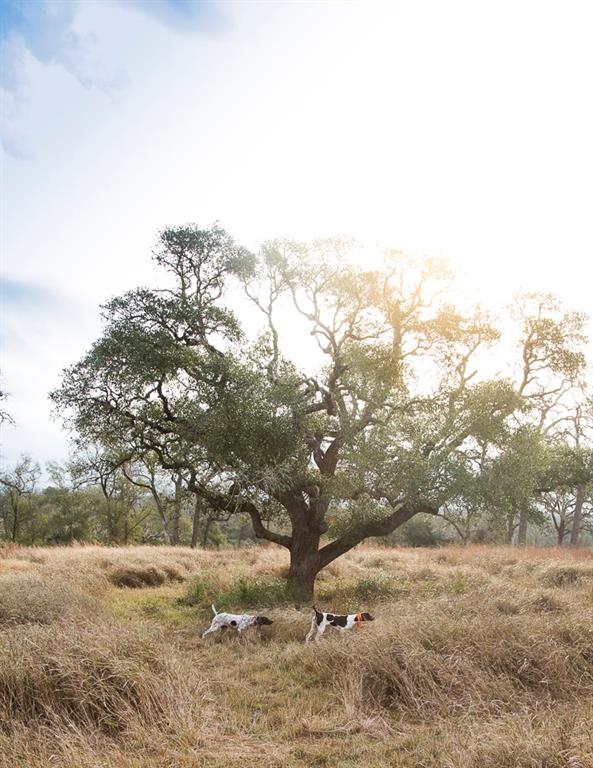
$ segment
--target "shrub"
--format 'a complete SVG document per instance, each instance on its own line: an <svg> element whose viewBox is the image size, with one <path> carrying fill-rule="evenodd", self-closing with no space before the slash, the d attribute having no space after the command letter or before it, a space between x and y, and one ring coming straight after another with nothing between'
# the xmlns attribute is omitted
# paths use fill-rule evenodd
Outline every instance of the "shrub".
<svg viewBox="0 0 593 768"><path fill-rule="evenodd" d="M254 578L239 577L227 587L221 590L210 578L201 576L194 579L189 583L183 596L178 600L181 605L200 605L206 607L213 603L221 610L227 610L231 612L243 608L255 609L261 607L271 607L285 605L298 602L297 596L282 578L261 576Z"/></svg>
<svg viewBox="0 0 593 768"><path fill-rule="evenodd" d="M181 605L191 606L206 605L214 601L219 593L214 583L209 577L200 575L195 577L188 582L185 589L184 595L179 598L177 602Z"/></svg>
<svg viewBox="0 0 593 768"><path fill-rule="evenodd" d="M526 604L526 609L531 610L538 613L542 612L546 613L551 612L553 613L562 611L562 605L557 598L550 594L539 592L534 595Z"/></svg>
<svg viewBox="0 0 593 768"><path fill-rule="evenodd" d="M284 580L272 577L261 577L254 579L248 579L241 576L226 593L221 594L220 599L223 604L236 605L240 607L271 607L298 602L298 596L290 588Z"/></svg>
<svg viewBox="0 0 593 768"><path fill-rule="evenodd" d="M443 543L443 539L435 530L430 520L418 517L414 517L403 526L401 533L403 541L407 546L414 547L434 547Z"/></svg>
<svg viewBox="0 0 593 768"><path fill-rule="evenodd" d="M544 573L543 582L549 585L559 587L575 584L582 579L587 578L593 580L593 567L589 567L576 565L559 565L548 568Z"/></svg>
<svg viewBox="0 0 593 768"><path fill-rule="evenodd" d="M150 565L129 564L124 566L117 566L107 574L108 579L115 587L122 587L135 588L160 586L167 581L180 582L185 579L185 575L175 566L166 564L161 567Z"/></svg>
<svg viewBox="0 0 593 768"><path fill-rule="evenodd" d="M158 586L166 582L167 576L165 572L153 566L144 566L126 565L128 566L117 567L108 574L108 579L113 585L117 587L140 588L146 586Z"/></svg>

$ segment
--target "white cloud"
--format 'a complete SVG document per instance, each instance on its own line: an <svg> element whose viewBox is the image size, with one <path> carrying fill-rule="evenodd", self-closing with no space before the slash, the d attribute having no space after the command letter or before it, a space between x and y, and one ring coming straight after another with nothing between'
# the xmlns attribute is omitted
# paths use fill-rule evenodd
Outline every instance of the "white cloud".
<svg viewBox="0 0 593 768"><path fill-rule="evenodd" d="M549 2L252 3L223 3L206 20L196 17L184 28L163 2L158 13L143 13L134 5L107 1L76 4L54 41L77 41L68 54L36 55L34 46L20 52L20 86L13 93L6 134L21 157L3 156L3 268L12 278L44 285L72 304L66 319L45 306L30 307L27 321L5 309L3 321L29 335L36 349L11 350L1 362L17 413L28 414L21 426L2 439L7 461L25 449L44 461L60 452L55 426L48 426L46 395L61 368L75 360L99 331L97 304L134 285L155 280L147 259L158 228L190 221L209 223L216 218L247 245L277 235L304 237L343 232L413 250L448 256L461 274L465 293L490 302L522 286L553 291L578 308L591 309L593 226L593 124L591 26L593 9L586 1L561 5Z"/></svg>

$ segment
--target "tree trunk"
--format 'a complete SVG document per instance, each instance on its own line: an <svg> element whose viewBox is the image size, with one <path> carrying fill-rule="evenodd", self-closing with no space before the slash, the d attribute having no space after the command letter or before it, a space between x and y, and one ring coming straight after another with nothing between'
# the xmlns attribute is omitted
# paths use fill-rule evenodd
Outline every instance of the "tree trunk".
<svg viewBox="0 0 593 768"><path fill-rule="evenodd" d="M562 546L564 538L566 533L565 524L565 520L561 519L557 526L557 545Z"/></svg>
<svg viewBox="0 0 593 768"><path fill-rule="evenodd" d="M18 537L19 531L19 512L18 503L14 503L12 506L13 510L12 533L12 542L16 543Z"/></svg>
<svg viewBox="0 0 593 768"><path fill-rule="evenodd" d="M212 522L212 518L213 517L209 516L206 521L203 534L202 540L202 544L205 549L208 543L208 539Z"/></svg>
<svg viewBox="0 0 593 768"><path fill-rule="evenodd" d="M106 495L106 515L108 535L110 544L119 544L120 537L118 528L119 526L112 508L112 501L110 497Z"/></svg>
<svg viewBox="0 0 593 768"><path fill-rule="evenodd" d="M521 546L526 545L527 534L528 520L528 510L526 507L522 507L520 511L518 533L517 544Z"/></svg>
<svg viewBox="0 0 593 768"><path fill-rule="evenodd" d="M577 488L575 503L570 539L570 546L578 546L580 533L582 513L582 509L584 502L584 490L581 486Z"/></svg>
<svg viewBox="0 0 593 768"><path fill-rule="evenodd" d="M174 547L179 544L180 532L181 505L182 499L182 479L178 476L175 482L175 495L174 499L172 520L171 543Z"/></svg>
<svg viewBox="0 0 593 768"><path fill-rule="evenodd" d="M192 526L192 532L190 548L194 549L197 547L199 531L200 511L201 505L201 501L200 497L196 496L195 501L194 508L194 512Z"/></svg>
<svg viewBox="0 0 593 768"><path fill-rule="evenodd" d="M151 493L161 520L164 543L168 546L170 543L170 537L168 529L168 523L164 504L163 503L153 482L151 485Z"/></svg>
<svg viewBox="0 0 593 768"><path fill-rule="evenodd" d="M313 599L315 578L320 569L320 563L319 548L320 536L310 531L302 531L299 536L293 530L293 541L290 551L290 565L287 580L289 590L299 602L311 602Z"/></svg>
<svg viewBox="0 0 593 768"><path fill-rule="evenodd" d="M514 530L514 513L509 512L507 516L506 544L511 545L513 540Z"/></svg>

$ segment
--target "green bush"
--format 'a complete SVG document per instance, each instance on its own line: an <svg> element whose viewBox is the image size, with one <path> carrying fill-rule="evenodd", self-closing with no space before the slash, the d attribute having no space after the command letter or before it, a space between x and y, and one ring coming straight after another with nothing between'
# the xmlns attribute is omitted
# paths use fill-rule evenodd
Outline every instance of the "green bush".
<svg viewBox="0 0 593 768"><path fill-rule="evenodd" d="M414 517L402 527L402 535L405 545L413 547L433 547L442 544L442 538L434 529L431 521L425 518L418 517Z"/></svg>
<svg viewBox="0 0 593 768"><path fill-rule="evenodd" d="M212 602L220 610L232 611L241 608L273 607L297 602L297 597L283 579L272 577L263 577L253 578L239 577L226 589L222 591L215 586L208 578L199 576L190 581L187 586L185 593L178 602L183 605L208 607Z"/></svg>
<svg viewBox="0 0 593 768"><path fill-rule="evenodd" d="M196 576L187 583L184 595L177 600L178 604L189 606L206 605L214 601L219 593L210 578L202 576Z"/></svg>
<svg viewBox="0 0 593 768"><path fill-rule="evenodd" d="M408 590L406 585L401 584L392 578L373 575L360 578L355 581L340 582L331 585L325 584L320 585L316 591L316 599L319 603L334 606L338 611L356 610L372 601L395 596Z"/></svg>
<svg viewBox="0 0 593 768"><path fill-rule="evenodd" d="M393 579L383 578L372 576L359 579L355 584L353 590L353 596L362 599L369 599L390 596L395 592L395 584Z"/></svg>
<svg viewBox="0 0 593 768"><path fill-rule="evenodd" d="M221 594L219 600L224 604L242 607L271 607L297 602L297 596L291 589L284 580L272 577L261 577L253 579L241 577L226 592Z"/></svg>

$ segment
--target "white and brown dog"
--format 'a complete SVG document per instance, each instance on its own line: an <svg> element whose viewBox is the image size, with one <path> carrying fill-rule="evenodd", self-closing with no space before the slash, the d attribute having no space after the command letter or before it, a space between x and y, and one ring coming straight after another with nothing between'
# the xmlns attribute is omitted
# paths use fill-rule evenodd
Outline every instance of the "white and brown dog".
<svg viewBox="0 0 593 768"><path fill-rule="evenodd" d="M214 614L210 627L202 633L202 638L211 633L225 630L229 628L235 629L239 635L249 628L255 626L259 631L262 625L271 625L274 621L264 616L241 614L218 613L213 604L211 607Z"/></svg>
<svg viewBox="0 0 593 768"><path fill-rule="evenodd" d="M306 643L314 639L318 641L325 631L328 626L336 627L342 634L346 631L351 629L356 625L362 627L362 622L374 620L374 616L366 612L359 612L355 614L340 615L317 611L316 605L312 607L315 612L313 617L310 630L305 639Z"/></svg>

